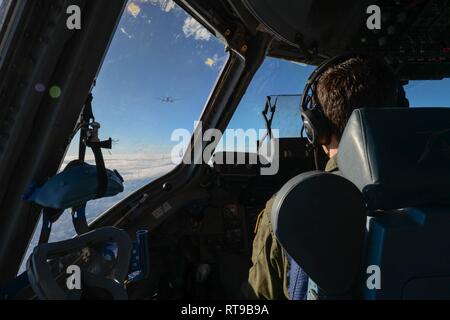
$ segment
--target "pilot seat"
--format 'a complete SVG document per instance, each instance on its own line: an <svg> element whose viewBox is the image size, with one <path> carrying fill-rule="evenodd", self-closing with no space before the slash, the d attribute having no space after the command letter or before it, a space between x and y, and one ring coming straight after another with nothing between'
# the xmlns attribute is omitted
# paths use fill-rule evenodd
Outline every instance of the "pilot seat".
<svg viewBox="0 0 450 320"><path fill-rule="evenodd" d="M288 182L277 195L273 206L272 217L274 231L279 241L289 255L309 277L308 299L367 299L371 300L404 299L450 299L450 108L368 108L355 110L351 117L341 140L338 157L339 172L335 174L320 172L310 172L299 175Z"/></svg>

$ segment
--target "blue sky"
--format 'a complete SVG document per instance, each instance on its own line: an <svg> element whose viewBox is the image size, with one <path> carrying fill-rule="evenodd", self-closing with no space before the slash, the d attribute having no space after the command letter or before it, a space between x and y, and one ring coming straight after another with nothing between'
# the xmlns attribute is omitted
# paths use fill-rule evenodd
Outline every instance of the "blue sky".
<svg viewBox="0 0 450 320"><path fill-rule="evenodd" d="M194 123L199 117L211 90L228 55L223 44L217 40L180 9L172 6L170 1L160 0L132 1L126 9L99 74L94 92L94 111L97 119L103 126L101 133L119 141L115 152L123 153L148 152L162 152L169 145L172 131L177 128L186 128L192 130ZM159 99L168 96L180 100L173 103L164 103Z"/></svg>
<svg viewBox="0 0 450 320"><path fill-rule="evenodd" d="M450 79L445 79L438 81L411 81L409 85L406 86L406 91L412 107L450 107Z"/></svg>
<svg viewBox="0 0 450 320"><path fill-rule="evenodd" d="M222 43L216 39L170 0L136 0L129 2L113 40L98 77L94 95L94 111L98 121L103 124L102 137L110 137L118 141L113 152L121 154L151 153L156 154L169 153L174 143L169 140L174 129L183 128L193 131L194 121L198 120L211 90L228 56ZM230 125L231 128L264 128L260 113L267 95L276 94L296 94L301 92L308 76L314 68L285 61L268 58L255 77ZM450 106L450 80L414 82L407 87L407 92L413 106ZM164 103L159 99L168 96L180 100L173 103ZM292 109L292 115L286 114L287 119L295 118L298 110ZM75 153L76 148L71 148L70 154Z"/></svg>

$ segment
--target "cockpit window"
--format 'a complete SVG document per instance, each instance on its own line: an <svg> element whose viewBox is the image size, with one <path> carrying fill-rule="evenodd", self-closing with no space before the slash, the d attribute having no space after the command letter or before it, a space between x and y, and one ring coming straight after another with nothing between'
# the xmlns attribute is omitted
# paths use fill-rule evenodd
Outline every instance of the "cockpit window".
<svg viewBox="0 0 450 320"><path fill-rule="evenodd" d="M254 135L247 135L244 145L235 140L233 131L240 129L260 131L266 129L266 123L262 115L268 96L270 96L272 105L277 105L271 128L278 131L280 138L286 138L299 137L302 126L300 111L301 94L307 79L315 67L307 66L273 58L267 58L255 76L242 101L238 107L227 129L217 147L216 151L256 152L257 141L262 136L258 134L256 139ZM450 85L450 79L423 81L411 81L405 87L406 94L410 102L411 107L450 107L450 96L448 92Z"/></svg>
<svg viewBox="0 0 450 320"><path fill-rule="evenodd" d="M235 113L227 129L217 147L216 152L223 151L231 152L235 151L240 152L256 152L257 146L257 140L263 139L266 128L266 122L262 114L269 96L271 100L272 105L276 105L275 114L273 118L272 127L273 130L278 130L280 138L286 138L299 137L301 132L302 124L300 116L300 109L301 93L310 73L313 71L313 67L274 58L267 58L256 74ZM245 145L239 144L239 142L235 141L233 131L241 129L246 132L249 130L254 130L259 134L255 135L248 134Z"/></svg>
<svg viewBox="0 0 450 320"><path fill-rule="evenodd" d="M174 169L177 164L171 159L171 150L180 142L171 140L172 133L178 129L193 130L195 122L200 118L203 108L216 81L228 58L225 45L221 42L171 0L136 0L128 2L102 66L93 91L93 110L97 122L101 123L100 138L104 139L113 138L113 150L104 152L106 167L110 169L116 169L124 179L125 191L117 196L89 202L86 211L89 223L103 212L127 196ZM70 213L66 212L53 227L50 242L60 241L71 237L74 233ZM78 156L78 137L74 137L61 169ZM36 244L41 225L38 225L29 252ZM94 156L88 153L87 161L94 164Z"/></svg>
<svg viewBox="0 0 450 320"><path fill-rule="evenodd" d="M408 85L405 86L406 93L408 98L410 102L411 107L450 107L450 95L448 90L450 87L450 79L446 79L442 80L422 81L410 81Z"/></svg>

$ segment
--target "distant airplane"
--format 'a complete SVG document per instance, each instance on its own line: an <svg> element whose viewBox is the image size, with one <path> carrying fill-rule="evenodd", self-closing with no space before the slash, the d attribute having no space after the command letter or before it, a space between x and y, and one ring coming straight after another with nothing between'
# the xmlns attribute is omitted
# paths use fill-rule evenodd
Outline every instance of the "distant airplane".
<svg viewBox="0 0 450 320"><path fill-rule="evenodd" d="M174 102L181 100L179 99L174 99L173 97L167 96L165 97L159 98L155 98L157 99L164 103L171 103L169 104L176 103Z"/></svg>

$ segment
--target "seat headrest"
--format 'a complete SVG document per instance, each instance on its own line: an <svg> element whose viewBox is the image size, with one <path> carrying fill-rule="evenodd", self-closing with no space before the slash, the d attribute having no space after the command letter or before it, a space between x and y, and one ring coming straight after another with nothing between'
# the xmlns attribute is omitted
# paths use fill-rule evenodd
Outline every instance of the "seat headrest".
<svg viewBox="0 0 450 320"><path fill-rule="evenodd" d="M450 204L450 108L417 108L411 109L399 108L367 108L354 111L345 130L339 146L338 165L343 176L355 184L363 194L370 209L392 209L428 205L445 205Z"/></svg>
<svg viewBox="0 0 450 320"><path fill-rule="evenodd" d="M342 177L333 174L321 172L310 172L299 175L291 180L278 192L273 204L271 213L273 230L279 242L287 252L300 266L317 285L328 294L337 295L347 293L351 288L358 274L362 258L366 219L366 210L363 197L357 188L350 182Z"/></svg>

